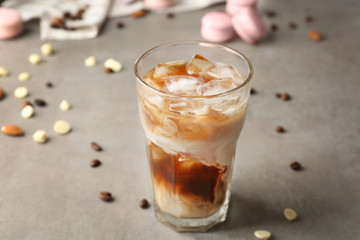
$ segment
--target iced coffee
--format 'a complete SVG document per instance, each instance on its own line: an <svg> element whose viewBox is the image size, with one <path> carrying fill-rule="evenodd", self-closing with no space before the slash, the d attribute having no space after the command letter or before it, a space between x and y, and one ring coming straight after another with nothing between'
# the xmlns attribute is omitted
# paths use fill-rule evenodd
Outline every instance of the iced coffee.
<svg viewBox="0 0 360 240"><path fill-rule="evenodd" d="M246 79L240 74L234 66L226 63L214 61L196 53L192 58L172 61L155 63L153 68L146 72L137 85L141 123L146 133L155 207L158 219L168 224L179 231L203 231L215 224L225 219L230 195L230 183L237 140L243 125L250 90L246 87L241 88Z"/></svg>

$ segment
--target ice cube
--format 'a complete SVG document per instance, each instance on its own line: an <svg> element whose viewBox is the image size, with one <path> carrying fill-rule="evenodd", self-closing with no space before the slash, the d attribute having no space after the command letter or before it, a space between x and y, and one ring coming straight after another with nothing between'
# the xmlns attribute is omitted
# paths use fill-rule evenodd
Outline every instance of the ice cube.
<svg viewBox="0 0 360 240"><path fill-rule="evenodd" d="M176 68L167 64L163 63L158 63L153 74L153 78L161 78L170 75L176 75L178 72Z"/></svg>
<svg viewBox="0 0 360 240"><path fill-rule="evenodd" d="M197 88L198 88L200 84L200 80L198 78L190 76L167 76L165 79L165 85L164 90L170 92L170 93L188 95L193 95L197 93Z"/></svg>
<svg viewBox="0 0 360 240"><path fill-rule="evenodd" d="M227 78L231 78L235 84L237 86L242 85L240 84L244 81L241 76L238 72L233 66L225 64L218 64L217 66L207 71L207 74L214 78L218 79Z"/></svg>
<svg viewBox="0 0 360 240"><path fill-rule="evenodd" d="M191 59L191 60L188 65L188 72L189 74L198 73L202 72L207 71L215 67L216 65L209 61L205 58L197 54Z"/></svg>
<svg viewBox="0 0 360 240"><path fill-rule="evenodd" d="M204 96L214 95L226 92L236 87L231 78L223 78L221 79L215 79L208 82L198 87L198 93L199 93Z"/></svg>

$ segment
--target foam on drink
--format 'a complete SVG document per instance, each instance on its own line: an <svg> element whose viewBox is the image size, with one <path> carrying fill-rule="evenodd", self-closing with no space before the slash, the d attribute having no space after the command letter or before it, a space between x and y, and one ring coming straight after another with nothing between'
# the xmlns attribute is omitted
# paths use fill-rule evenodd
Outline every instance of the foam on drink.
<svg viewBox="0 0 360 240"><path fill-rule="evenodd" d="M180 61L158 64L145 75L144 80L147 84L159 91L174 96L162 95L150 88L143 88L139 94L140 118L148 139L148 148L155 201L160 210L175 217L188 218L201 218L209 216L218 210L223 204L229 191L229 186L232 166L235 153L236 143L244 121L247 101L234 94L212 98L211 96L223 93L235 88L244 81L234 67L221 63L214 63L199 55L195 55L190 61ZM203 99L199 96L209 96Z"/></svg>

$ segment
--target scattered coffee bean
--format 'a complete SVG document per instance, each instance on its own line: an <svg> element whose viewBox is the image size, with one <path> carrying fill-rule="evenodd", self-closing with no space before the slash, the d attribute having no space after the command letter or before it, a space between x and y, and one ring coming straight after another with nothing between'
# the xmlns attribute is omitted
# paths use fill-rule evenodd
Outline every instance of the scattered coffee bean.
<svg viewBox="0 0 360 240"><path fill-rule="evenodd" d="M258 239L262 240L266 240L270 239L271 235L272 234L268 231L264 230L258 230L254 232L255 237Z"/></svg>
<svg viewBox="0 0 360 240"><path fill-rule="evenodd" d="M297 26L294 22L289 22L288 26L289 26L290 29L294 29L298 27Z"/></svg>
<svg viewBox="0 0 360 240"><path fill-rule="evenodd" d="M94 168L99 166L103 163L99 160L97 159L95 159L90 162L90 166Z"/></svg>
<svg viewBox="0 0 360 240"><path fill-rule="evenodd" d="M47 104L44 100L40 99L35 99L34 101L35 105L42 107L46 106Z"/></svg>
<svg viewBox="0 0 360 240"><path fill-rule="evenodd" d="M91 148L96 151L102 151L102 147L95 142L92 142L91 144Z"/></svg>
<svg viewBox="0 0 360 240"><path fill-rule="evenodd" d="M252 94L252 95L257 93L257 91L253 88L250 89L250 94Z"/></svg>
<svg viewBox="0 0 360 240"><path fill-rule="evenodd" d="M103 191L105 192L100 192L99 197L101 200L108 202L113 200L112 195L110 192L107 192Z"/></svg>
<svg viewBox="0 0 360 240"><path fill-rule="evenodd" d="M292 162L290 165L291 168L296 171L301 170L302 167L300 163L295 161L296 162Z"/></svg>
<svg viewBox="0 0 360 240"><path fill-rule="evenodd" d="M65 19L69 19L73 16L72 15L69 11L65 11L63 14L63 16Z"/></svg>
<svg viewBox="0 0 360 240"><path fill-rule="evenodd" d="M0 100L4 98L5 94L4 90L2 90L4 89L0 87Z"/></svg>
<svg viewBox="0 0 360 240"><path fill-rule="evenodd" d="M298 215L297 215L296 211L290 208L286 208L283 213L284 213L285 218L289 221L293 221L296 220Z"/></svg>
<svg viewBox="0 0 360 240"><path fill-rule="evenodd" d="M14 96L19 99L27 97L29 93L28 94L28 89L25 87L20 87L16 88L14 92Z"/></svg>
<svg viewBox="0 0 360 240"><path fill-rule="evenodd" d="M274 95L278 98L281 98L282 94L281 93L277 93Z"/></svg>
<svg viewBox="0 0 360 240"><path fill-rule="evenodd" d="M63 135L69 133L71 130L71 126L67 121L61 120L57 120L59 121L56 121L53 127L54 131L58 134Z"/></svg>
<svg viewBox="0 0 360 240"><path fill-rule="evenodd" d="M32 102L27 101L23 101L22 104L22 108L23 108L29 105L32 106L34 106L30 103Z"/></svg>
<svg viewBox="0 0 360 240"><path fill-rule="evenodd" d="M323 38L322 34L315 30L313 30L308 33L308 37L312 40L318 42L322 40L323 40Z"/></svg>
<svg viewBox="0 0 360 240"><path fill-rule="evenodd" d="M308 24L309 23L313 22L313 17L309 16L306 16L305 20Z"/></svg>
<svg viewBox="0 0 360 240"><path fill-rule="evenodd" d="M19 136L23 135L23 130L19 127L15 125L7 124L9 125L5 125L1 127L1 130L4 134L12 136Z"/></svg>
<svg viewBox="0 0 360 240"><path fill-rule="evenodd" d="M37 130L33 135L33 140L38 143L45 143L47 140L47 135L45 131L43 130Z"/></svg>
<svg viewBox="0 0 360 240"><path fill-rule="evenodd" d="M107 73L113 73L113 70L111 68L105 67L104 68L104 72Z"/></svg>
<svg viewBox="0 0 360 240"><path fill-rule="evenodd" d="M131 16L134 18L139 18L145 16L147 12L146 10L142 9L143 10L139 10L132 13Z"/></svg>
<svg viewBox="0 0 360 240"><path fill-rule="evenodd" d="M53 83L49 82L47 82L46 85L46 87L51 88L53 87Z"/></svg>
<svg viewBox="0 0 360 240"><path fill-rule="evenodd" d="M146 199L142 199L139 204L140 207L144 209L145 209L149 208L150 204L149 203Z"/></svg>
<svg viewBox="0 0 360 240"><path fill-rule="evenodd" d="M124 28L125 26L126 25L122 22L118 22L117 25L118 28Z"/></svg>
<svg viewBox="0 0 360 240"><path fill-rule="evenodd" d="M266 13L267 16L270 17L275 17L276 16L276 12L272 10L267 10Z"/></svg>
<svg viewBox="0 0 360 240"><path fill-rule="evenodd" d="M287 101L291 99L291 96L287 93L282 93L281 98L283 101Z"/></svg>
<svg viewBox="0 0 360 240"><path fill-rule="evenodd" d="M277 31L278 30L278 26L276 24L272 24L271 27L272 32L273 31Z"/></svg>
<svg viewBox="0 0 360 240"><path fill-rule="evenodd" d="M167 16L167 18L171 19L175 17L175 14L173 13L168 13Z"/></svg>
<svg viewBox="0 0 360 240"><path fill-rule="evenodd" d="M285 130L282 126L278 126L276 129L277 132L280 133L284 133L285 131Z"/></svg>

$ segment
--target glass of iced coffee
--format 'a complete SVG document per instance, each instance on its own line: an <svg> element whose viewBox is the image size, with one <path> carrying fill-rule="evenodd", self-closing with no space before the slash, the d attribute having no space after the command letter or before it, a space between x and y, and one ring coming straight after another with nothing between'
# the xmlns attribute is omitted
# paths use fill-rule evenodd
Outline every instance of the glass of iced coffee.
<svg viewBox="0 0 360 240"><path fill-rule="evenodd" d="M157 219L178 231L204 231L225 220L229 203L231 179L237 141L244 122L250 91L249 83L252 77L253 71L250 63L244 55L233 49L224 45L214 43L197 41L183 41L164 44L151 49L140 56L135 65L135 74L137 78L137 89L140 119L146 135L148 156L150 166L155 212Z"/></svg>

